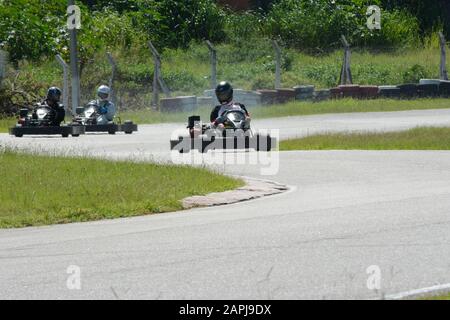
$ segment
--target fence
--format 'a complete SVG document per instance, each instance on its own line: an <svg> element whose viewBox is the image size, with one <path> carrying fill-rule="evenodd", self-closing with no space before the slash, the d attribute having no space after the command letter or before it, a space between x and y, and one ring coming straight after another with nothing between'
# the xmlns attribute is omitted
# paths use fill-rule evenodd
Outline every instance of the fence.
<svg viewBox="0 0 450 320"><path fill-rule="evenodd" d="M229 44L216 45L208 41L194 45L186 51L167 51L159 52L150 42L146 52L132 58L119 54L114 57L110 54L103 53L95 56L91 62L85 66L82 79L83 102L93 98L95 88L102 83L108 83L112 88L112 99L123 109L153 108L164 112L192 111L201 106L211 107L218 104L213 89L219 80L229 80L235 88L235 100L245 104L251 108L280 104L292 101L321 101L346 97L361 99L373 99L378 97L405 98L448 96L448 78L446 64L446 40L440 35L438 46L428 49L418 50L415 57L409 50L395 51L394 55L389 54L389 48L355 48L342 36L342 49L316 55L285 47L282 42L260 39L249 41L242 47L233 47ZM67 64L58 59L63 75L53 83L47 84L64 83L64 92L69 91L66 81L60 81L68 76ZM64 94L64 105L66 103L68 94ZM412 76L407 78L409 72Z"/></svg>

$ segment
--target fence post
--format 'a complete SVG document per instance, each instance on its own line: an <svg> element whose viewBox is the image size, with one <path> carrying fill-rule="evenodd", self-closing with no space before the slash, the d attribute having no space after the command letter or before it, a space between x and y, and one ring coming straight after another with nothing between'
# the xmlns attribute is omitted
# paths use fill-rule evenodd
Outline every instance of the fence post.
<svg viewBox="0 0 450 320"><path fill-rule="evenodd" d="M112 71L111 76L109 81L109 85L111 92L111 100L116 106L117 108L116 89L115 91L114 82L116 77L117 71L117 64L114 58L110 52L107 52L107 55L108 61L111 66Z"/></svg>
<svg viewBox="0 0 450 320"><path fill-rule="evenodd" d="M77 30L80 26L75 24L70 26L69 25L70 45L70 62L72 81L71 80L72 93L71 97L72 103L72 114L76 114L76 108L79 106L81 93L80 95L80 79L78 51ZM75 4L75 0L68 0L68 11L73 8ZM68 14L76 14L76 12L68 12Z"/></svg>
<svg viewBox="0 0 450 320"><path fill-rule="evenodd" d="M159 90L158 85L166 96L170 97L170 91L167 86L164 82L161 76L161 58L159 53L153 45L151 41L149 41L149 46L151 51L154 58L154 72L153 87L153 91L152 106L159 106Z"/></svg>
<svg viewBox="0 0 450 320"><path fill-rule="evenodd" d="M206 39L206 43L208 47L210 52L211 64L211 88L214 89L216 88L217 84L217 51L210 41Z"/></svg>
<svg viewBox="0 0 450 320"><path fill-rule="evenodd" d="M339 81L341 85L352 84L353 84L351 69L350 65L351 55L350 46L346 39L344 35L341 36L341 41L344 47L344 58L342 68L341 70L340 81Z"/></svg>
<svg viewBox="0 0 450 320"><path fill-rule="evenodd" d="M73 115L75 115L74 114L69 106L69 93L68 95L69 89L69 65L64 61L62 57L58 54L56 57L57 62L59 63L63 70L63 103L66 110L67 111Z"/></svg>
<svg viewBox="0 0 450 320"><path fill-rule="evenodd" d="M281 50L277 41L276 40L272 40L272 44L275 51L276 62L275 81L275 89L277 89L281 88Z"/></svg>
<svg viewBox="0 0 450 320"><path fill-rule="evenodd" d="M448 75L446 67L446 40L444 34L441 32L439 32L440 42L441 52L440 71L440 79L443 80L448 80Z"/></svg>
<svg viewBox="0 0 450 320"><path fill-rule="evenodd" d="M5 78L6 72L7 55L5 51L0 50L0 85L1 85L4 78Z"/></svg>

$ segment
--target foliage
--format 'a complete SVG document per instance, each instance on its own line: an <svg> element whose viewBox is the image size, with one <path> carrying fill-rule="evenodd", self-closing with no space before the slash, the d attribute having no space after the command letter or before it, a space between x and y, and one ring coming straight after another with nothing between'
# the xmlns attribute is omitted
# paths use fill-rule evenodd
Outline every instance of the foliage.
<svg viewBox="0 0 450 320"><path fill-rule="evenodd" d="M265 30L266 35L282 38L289 45L299 48L313 50L328 50L340 45L340 36L344 34L352 45L401 46L414 43L417 39L418 27L416 19L406 12L396 10L391 12L382 12L382 30L369 30L366 25L367 18L366 13L368 5L379 4L378 1L319 0L315 1L303 0L281 0L275 3L268 15Z"/></svg>

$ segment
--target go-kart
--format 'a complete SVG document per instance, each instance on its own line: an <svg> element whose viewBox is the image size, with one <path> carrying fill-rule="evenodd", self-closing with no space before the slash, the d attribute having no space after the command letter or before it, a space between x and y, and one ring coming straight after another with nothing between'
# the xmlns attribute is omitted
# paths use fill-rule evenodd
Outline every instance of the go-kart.
<svg viewBox="0 0 450 320"><path fill-rule="evenodd" d="M28 109L21 109L19 115L19 120L15 127L9 129L9 133L17 137L22 137L25 135L61 135L65 138L70 136L79 137L80 135L85 133L85 127L77 124L66 124L60 125L55 123L56 111L44 104L38 104L32 112Z"/></svg>
<svg viewBox="0 0 450 320"><path fill-rule="evenodd" d="M116 134L118 132L123 132L126 134L131 134L134 132L138 131L138 126L131 121L120 122L122 121L118 117L118 124L113 121L102 121L102 115L98 113L99 108L97 104L93 103L89 103L86 107L78 107L76 110L76 115L73 120L74 123L77 123L86 127L86 132L106 132L112 135Z"/></svg>
<svg viewBox="0 0 450 320"><path fill-rule="evenodd" d="M226 112L216 121L219 125L202 124L200 116L191 116L188 120L188 125L189 135L180 136L175 140L171 140L171 150L183 153L187 153L193 150L197 150L202 153L206 153L211 150L246 150L253 149L257 151L271 151L276 145L276 139L267 134L255 134L250 127L250 120L242 110L231 110Z"/></svg>

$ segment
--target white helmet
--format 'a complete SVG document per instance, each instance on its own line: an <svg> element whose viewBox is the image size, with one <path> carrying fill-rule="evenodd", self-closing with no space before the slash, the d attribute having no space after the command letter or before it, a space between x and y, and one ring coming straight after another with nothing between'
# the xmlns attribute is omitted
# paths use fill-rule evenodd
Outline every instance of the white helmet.
<svg viewBox="0 0 450 320"><path fill-rule="evenodd" d="M103 100L107 100L110 94L110 90L111 91L109 87L105 85L103 85L99 87L97 92L99 97Z"/></svg>

